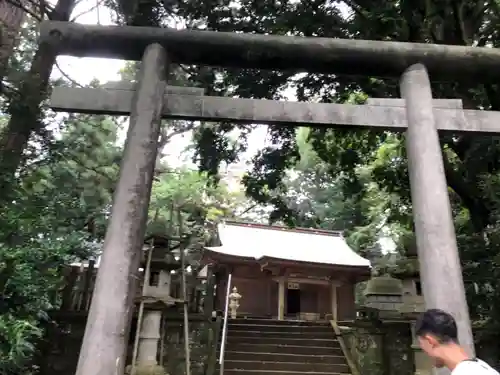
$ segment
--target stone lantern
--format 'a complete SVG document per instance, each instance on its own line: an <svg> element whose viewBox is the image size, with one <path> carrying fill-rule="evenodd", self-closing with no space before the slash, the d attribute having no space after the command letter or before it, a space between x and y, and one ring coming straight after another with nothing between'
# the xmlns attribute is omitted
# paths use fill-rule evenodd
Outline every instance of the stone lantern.
<svg viewBox="0 0 500 375"><path fill-rule="evenodd" d="M238 292L237 288L235 286L232 290L232 292L229 296L229 307L232 320L233 318L234 320L237 316L237 310L239 307L239 301L242 297Z"/></svg>
<svg viewBox="0 0 500 375"><path fill-rule="evenodd" d="M365 297L365 306L379 311L379 318L389 318L399 314L399 310L402 303L403 287L401 280L396 279L389 275L383 275L381 276L372 277L368 282L364 293Z"/></svg>
<svg viewBox="0 0 500 375"><path fill-rule="evenodd" d="M407 305L410 304L423 304L423 297L419 274L419 266L415 239L409 239L406 248L406 258L397 262L396 270L393 274L393 276L401 280L403 284L403 303Z"/></svg>
<svg viewBox="0 0 500 375"><path fill-rule="evenodd" d="M399 270L396 276L402 280L403 288L403 302L399 310L403 317L410 321L412 334L412 348L414 352L415 366L415 375L431 375L433 366L432 362L426 354L421 349L415 334L415 324L416 320L421 313L425 311L425 304L419 274L419 266L415 241L413 239L407 247L406 254L406 259L399 261L397 269Z"/></svg>
<svg viewBox="0 0 500 375"><path fill-rule="evenodd" d="M162 314L165 308L181 302L171 297L171 271L179 266L169 250L168 240L160 235L153 235L151 240L147 241L155 243L152 251L150 246L145 246L142 253L141 266L144 270L145 274L149 268L149 275L144 275L144 280L141 287L140 293L136 301L143 305L143 310L142 321L138 322L139 336L137 350L137 360L136 364L137 368L148 369L145 373L149 373L150 370L154 372L158 367L157 363L158 351L158 344L161 338L161 328ZM150 281L144 284L145 279Z"/></svg>

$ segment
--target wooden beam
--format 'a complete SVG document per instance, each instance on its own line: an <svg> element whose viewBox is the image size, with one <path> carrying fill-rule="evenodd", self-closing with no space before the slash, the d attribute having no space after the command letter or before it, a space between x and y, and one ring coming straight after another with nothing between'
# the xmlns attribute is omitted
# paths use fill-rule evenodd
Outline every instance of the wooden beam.
<svg viewBox="0 0 500 375"><path fill-rule="evenodd" d="M399 77L408 66L417 63L422 63L427 67L433 80L452 81L462 80L475 85L479 82L495 82L500 80L500 49L488 48L364 40L354 40L335 38L301 37L193 30L179 30L168 28L88 25L51 21L41 23L40 42L53 45L57 54L84 57L100 57L139 61L148 44L159 43L168 51L176 63L229 67L300 71L353 75L389 77Z"/></svg>
<svg viewBox="0 0 500 375"><path fill-rule="evenodd" d="M278 319L280 320L284 320L285 314L285 297L286 299L285 278L281 277L278 282Z"/></svg>
<svg viewBox="0 0 500 375"><path fill-rule="evenodd" d="M333 283L330 284L331 298L332 316L334 321L337 321L338 317L338 302L337 285L336 285Z"/></svg>
<svg viewBox="0 0 500 375"><path fill-rule="evenodd" d="M300 126L322 126L331 127L354 126L376 128L380 130L405 131L407 126L405 107L392 106L335 104L320 103L294 102L185 95L168 94L164 96L163 118L209 121L232 121L236 123L289 125ZM52 93L50 105L55 111L129 116L134 90L110 90L100 89L55 87ZM464 110L435 108L434 112L438 129L443 131L485 133L500 133L500 112L492 111Z"/></svg>

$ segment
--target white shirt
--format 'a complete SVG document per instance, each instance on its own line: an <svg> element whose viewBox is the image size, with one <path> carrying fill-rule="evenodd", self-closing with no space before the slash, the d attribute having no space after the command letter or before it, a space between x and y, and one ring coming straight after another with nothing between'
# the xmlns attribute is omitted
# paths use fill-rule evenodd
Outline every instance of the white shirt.
<svg viewBox="0 0 500 375"><path fill-rule="evenodd" d="M466 360L459 363L451 373L453 375L500 375L496 370L483 361L479 359L475 359L473 360Z"/></svg>

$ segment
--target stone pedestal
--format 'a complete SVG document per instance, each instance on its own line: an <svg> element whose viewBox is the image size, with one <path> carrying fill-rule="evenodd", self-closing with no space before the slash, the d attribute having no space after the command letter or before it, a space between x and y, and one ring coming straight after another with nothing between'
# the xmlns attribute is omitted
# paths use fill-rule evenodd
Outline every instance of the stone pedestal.
<svg viewBox="0 0 500 375"><path fill-rule="evenodd" d="M431 360L428 355L421 350L418 346L416 347L412 346L413 351L414 349L415 371L415 375L431 375L432 373L433 365Z"/></svg>
<svg viewBox="0 0 500 375"><path fill-rule="evenodd" d="M160 337L161 320L162 316L161 311L149 310L145 310L139 336L137 364L140 365L157 364L158 345Z"/></svg>
<svg viewBox="0 0 500 375"><path fill-rule="evenodd" d="M415 288L409 288L410 293L405 295L403 305L400 311L404 317L410 321L411 328L412 342L411 346L414 354L415 375L432 375L433 363L426 353L423 352L419 345L418 338L416 337L415 330L416 319L418 318L419 314L426 310L423 298L420 294L416 296L414 292L410 292ZM413 281L407 285L411 286L415 283Z"/></svg>
<svg viewBox="0 0 500 375"><path fill-rule="evenodd" d="M415 371L415 375L431 375L432 373L433 365L432 361L426 353L422 351L419 345L418 340L415 334L415 320L411 324L413 342L412 340L412 350L414 351Z"/></svg>
<svg viewBox="0 0 500 375"><path fill-rule="evenodd" d="M169 295L170 295L171 289L171 275L170 271L166 270L161 270L159 274L159 278L158 287L160 289Z"/></svg>
<svg viewBox="0 0 500 375"><path fill-rule="evenodd" d="M359 370L360 374L379 375L390 375L384 366L384 353L383 340L384 332L375 328L371 322L364 322L358 321L355 327L348 328L343 326L341 329L342 335L348 347L353 360Z"/></svg>
<svg viewBox="0 0 500 375"><path fill-rule="evenodd" d="M157 364L158 348L158 344L161 337L161 327L162 315L161 310L148 309L146 304L140 329L138 346L137 365L140 366ZM159 270L158 285L153 287L149 285L144 289L143 296L162 301L166 304L170 304L170 295L171 275L169 270Z"/></svg>

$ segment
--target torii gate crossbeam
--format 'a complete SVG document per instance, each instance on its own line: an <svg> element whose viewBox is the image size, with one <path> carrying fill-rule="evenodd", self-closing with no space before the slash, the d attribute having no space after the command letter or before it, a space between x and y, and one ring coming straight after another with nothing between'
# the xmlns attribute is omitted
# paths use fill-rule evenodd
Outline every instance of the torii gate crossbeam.
<svg viewBox="0 0 500 375"><path fill-rule="evenodd" d="M86 25L53 21L41 22L40 42L53 45L58 54L82 57L104 57L140 61L147 46L153 43L159 43L168 51L174 63L229 67L298 71L313 73L323 73L398 78L408 66L418 63L424 64L434 80L447 81L482 82L486 83L500 81L500 49L489 48L365 40L352 40L336 38L300 37L191 30L179 30L167 28Z"/></svg>

